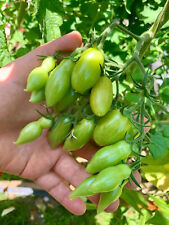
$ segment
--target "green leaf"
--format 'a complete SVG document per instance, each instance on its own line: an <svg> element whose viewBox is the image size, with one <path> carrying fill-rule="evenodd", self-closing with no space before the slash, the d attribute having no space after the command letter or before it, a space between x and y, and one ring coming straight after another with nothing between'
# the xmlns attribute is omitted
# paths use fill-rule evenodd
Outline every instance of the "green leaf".
<svg viewBox="0 0 169 225"><path fill-rule="evenodd" d="M63 21L62 22L62 18L61 15L60 17L58 13L50 11L49 9L46 9L45 22L45 41L48 42L61 36L60 29L59 27L61 26Z"/></svg>
<svg viewBox="0 0 169 225"><path fill-rule="evenodd" d="M169 162L168 164L160 165L152 165L142 166L141 169L144 172L145 178L159 189L163 190L164 192L169 191L169 178L168 180L169 174Z"/></svg>
<svg viewBox="0 0 169 225"><path fill-rule="evenodd" d="M168 222L169 220L169 204L167 204L165 200L161 198L158 198L154 196L151 196L151 197L155 202L161 211L161 212L165 213L168 218Z"/></svg>
<svg viewBox="0 0 169 225"><path fill-rule="evenodd" d="M155 21L157 16L160 12L162 9L162 7L160 7L156 10L151 9L149 6L144 6L144 9L141 13L141 14L144 18L144 22L147 23L151 23Z"/></svg>
<svg viewBox="0 0 169 225"><path fill-rule="evenodd" d="M166 126L165 126L163 130L163 134L165 137L169 137L169 125L168 125Z"/></svg>
<svg viewBox="0 0 169 225"><path fill-rule="evenodd" d="M1 13L0 11L0 67L2 67L9 63L11 61L11 57L8 49L7 40L5 34L5 22L6 22L4 17Z"/></svg>
<svg viewBox="0 0 169 225"><path fill-rule="evenodd" d="M42 32L42 36L43 36L45 42L48 42L57 38L61 36L60 30L60 26L61 26L63 22L62 17L63 13L62 9L63 10L60 2L56 0L47 0L49 1L44 0L40 0L37 7L39 7L38 10L37 18L40 24Z"/></svg>
<svg viewBox="0 0 169 225"><path fill-rule="evenodd" d="M147 221L146 220L146 224L150 224L153 225L151 224L156 225L169 225L169 221L167 217L164 213L160 213L160 212L156 210L155 214L152 218Z"/></svg>
<svg viewBox="0 0 169 225"><path fill-rule="evenodd" d="M150 155L147 156L143 158L141 158L142 163L150 165L163 165L168 163L169 161L169 151L168 154L165 156L159 159L155 159Z"/></svg>
<svg viewBox="0 0 169 225"><path fill-rule="evenodd" d="M151 141L152 143L148 145L150 151L154 159L158 159L163 157L168 154L168 147L165 139L160 132L158 132L153 135L151 135Z"/></svg>
<svg viewBox="0 0 169 225"><path fill-rule="evenodd" d="M8 50L7 41L5 35L4 29L3 29L1 30L0 31L0 67L2 67L9 63L11 60L10 54Z"/></svg>
<svg viewBox="0 0 169 225"><path fill-rule="evenodd" d="M133 190L129 190L126 188L124 188L122 194L120 198L121 198L128 203L137 211L140 213L141 213L141 211L138 206L139 205L144 206L142 207L147 207L147 203L143 196L137 191Z"/></svg>

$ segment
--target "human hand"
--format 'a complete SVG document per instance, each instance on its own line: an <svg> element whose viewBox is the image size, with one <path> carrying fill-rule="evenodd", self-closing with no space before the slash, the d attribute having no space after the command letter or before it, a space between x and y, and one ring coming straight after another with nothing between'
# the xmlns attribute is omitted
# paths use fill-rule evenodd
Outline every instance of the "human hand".
<svg viewBox="0 0 169 225"><path fill-rule="evenodd" d="M39 59L37 55L54 55L56 51L72 51L76 48L81 46L82 42L81 35L77 32L72 32L58 39L41 46L24 56L17 59L6 66L0 69L0 121L1 125L0 130L0 171L2 171L13 174L32 180L50 194L68 210L73 213L79 215L85 213L85 203L79 198L70 201L69 196L71 192L69 188L69 183L76 187L85 178L90 175L85 172L84 168L77 163L70 155L62 150L61 146L54 150L51 150L46 137L46 132L43 132L42 136L33 142L21 146L17 146L13 144L22 128L28 123L35 120L39 117L35 112L36 108L42 111L40 104L33 104L29 103L30 93L24 91L26 84L27 77L32 69L40 65ZM83 149L76 153L83 156L89 160L97 149L95 145L89 144ZM109 211L115 210L118 206L118 200L109 207ZM98 195L89 198L95 203L97 203L99 199Z"/></svg>

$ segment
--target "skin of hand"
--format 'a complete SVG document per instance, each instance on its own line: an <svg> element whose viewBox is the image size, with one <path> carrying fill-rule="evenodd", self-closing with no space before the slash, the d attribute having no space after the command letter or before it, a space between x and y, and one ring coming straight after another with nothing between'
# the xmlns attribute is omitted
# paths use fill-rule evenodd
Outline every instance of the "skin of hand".
<svg viewBox="0 0 169 225"><path fill-rule="evenodd" d="M70 184L76 187L83 180L90 175L86 173L84 168L75 161L71 155L63 151L61 146L54 150L51 150L48 144L46 136L47 131L44 131L40 138L30 143L19 146L13 144L16 140L22 128L29 122L37 120L39 117L35 110L37 109L43 112L44 107L39 104L33 104L29 103L30 93L24 91L28 75L33 69L41 64L38 55L54 55L58 51L66 51L71 52L82 45L82 39L80 34L76 31L74 31L39 47L27 54L17 59L4 67L0 69L0 171L20 176L31 180L45 190L69 211L77 215L83 214L86 210L84 202L79 198L72 200L68 199L71 192L69 188ZM90 159L97 149L95 145L89 142L83 149L77 151L77 155ZM107 211L113 211L117 209L120 201L116 201L107 208ZM88 198L97 205L99 198L99 194ZM138 173L136 173L136 179L140 182L140 177Z"/></svg>

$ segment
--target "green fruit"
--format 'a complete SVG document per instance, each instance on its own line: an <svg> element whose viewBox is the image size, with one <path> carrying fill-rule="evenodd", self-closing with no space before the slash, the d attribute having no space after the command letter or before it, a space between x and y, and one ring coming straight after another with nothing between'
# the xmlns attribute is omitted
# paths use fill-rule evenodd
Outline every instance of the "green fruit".
<svg viewBox="0 0 169 225"><path fill-rule="evenodd" d="M39 137L42 133L42 129L39 122L37 121L33 121L35 122L32 122L26 125L21 131L18 138L15 143L15 144L20 145L30 142L31 142Z"/></svg>
<svg viewBox="0 0 169 225"><path fill-rule="evenodd" d="M90 161L87 166L86 171L92 174L93 174L102 170L106 168L111 166L116 165L122 161L122 160L126 160L127 158L131 153L131 145L126 142L122 140L112 145L106 146L98 150Z"/></svg>
<svg viewBox="0 0 169 225"><path fill-rule="evenodd" d="M55 148L64 141L67 136L70 132L72 124L69 118L66 118L59 121L56 121L55 125L52 128L48 133L48 140L51 148Z"/></svg>
<svg viewBox="0 0 169 225"><path fill-rule="evenodd" d="M118 165L104 169L98 174L97 173L96 178L92 183L89 188L89 192L90 191L94 193L107 192L112 191L120 185L123 180L128 178L130 176L131 172L131 170L127 164L120 164Z"/></svg>
<svg viewBox="0 0 169 225"><path fill-rule="evenodd" d="M47 107L51 107L58 103L66 94L69 91L70 87L70 81L72 72L74 65L73 61L70 59L64 59L51 73L47 82L45 92L46 99L46 103Z"/></svg>
<svg viewBox="0 0 169 225"><path fill-rule="evenodd" d="M93 193L89 191L89 188L91 184L95 179L95 176L91 176L87 178L80 183L79 186L77 186L75 190L71 193L70 198L71 200L78 197L89 196L93 195Z"/></svg>
<svg viewBox="0 0 169 225"><path fill-rule="evenodd" d="M51 127L52 125L52 120L50 119L44 118L46 117L41 117L38 121L42 129L46 129Z"/></svg>
<svg viewBox="0 0 169 225"><path fill-rule="evenodd" d="M48 79L48 72L45 70L40 66L41 67L37 67L34 69L32 71L29 75L27 81L27 87L25 91L33 91L42 89L45 85Z"/></svg>
<svg viewBox="0 0 169 225"><path fill-rule="evenodd" d="M113 95L112 87L112 83L109 78L105 77L100 77L99 79L92 89L90 97L90 105L92 110L95 115L100 117L105 115L110 109L112 103Z"/></svg>
<svg viewBox="0 0 169 225"><path fill-rule="evenodd" d="M34 103L40 102L45 100L45 90L43 87L42 89L33 91L30 98L29 102Z"/></svg>
<svg viewBox="0 0 169 225"><path fill-rule="evenodd" d="M94 130L93 137L94 141L100 146L110 145L117 142L118 141L122 140L130 129L131 127L131 123L128 119L127 117L123 116L119 110L112 110L99 120Z"/></svg>
<svg viewBox="0 0 169 225"><path fill-rule="evenodd" d="M90 48L83 52L83 53L80 58L75 65L72 75L72 76L71 80L73 89L79 93L83 94L91 88L92 88L99 78L101 73L101 68L103 65L104 60L104 56L101 50L94 48Z"/></svg>
<svg viewBox="0 0 169 225"><path fill-rule="evenodd" d="M51 56L47 56L49 57L46 57L43 61L41 65L41 67L47 71L48 72L49 72L54 69L56 64L56 60Z"/></svg>
<svg viewBox="0 0 169 225"><path fill-rule="evenodd" d="M63 148L64 150L69 151L77 150L85 146L92 136L94 128L94 122L92 120L82 119L73 129L71 133L67 139L65 141Z"/></svg>
<svg viewBox="0 0 169 225"><path fill-rule="evenodd" d="M78 96L78 92L77 94L71 87L70 89L66 94L53 108L55 113L61 112L63 111L68 107L74 103Z"/></svg>

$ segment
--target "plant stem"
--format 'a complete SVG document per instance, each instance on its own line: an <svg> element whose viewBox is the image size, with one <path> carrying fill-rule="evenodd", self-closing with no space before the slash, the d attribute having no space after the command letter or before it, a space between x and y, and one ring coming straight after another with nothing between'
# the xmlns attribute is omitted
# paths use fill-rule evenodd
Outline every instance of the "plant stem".
<svg viewBox="0 0 169 225"><path fill-rule="evenodd" d="M129 35L138 41L140 40L140 36L137 35L133 33L127 29L123 26L119 24L115 23L115 27L116 27L120 30Z"/></svg>
<svg viewBox="0 0 169 225"><path fill-rule="evenodd" d="M140 121L141 125L141 133L143 136L143 138L145 133L144 128L144 118L145 104L145 97L143 97L142 102L141 109L141 114L140 112L141 116L140 120L142 121ZM142 139L139 143L139 151L141 154L142 146Z"/></svg>

